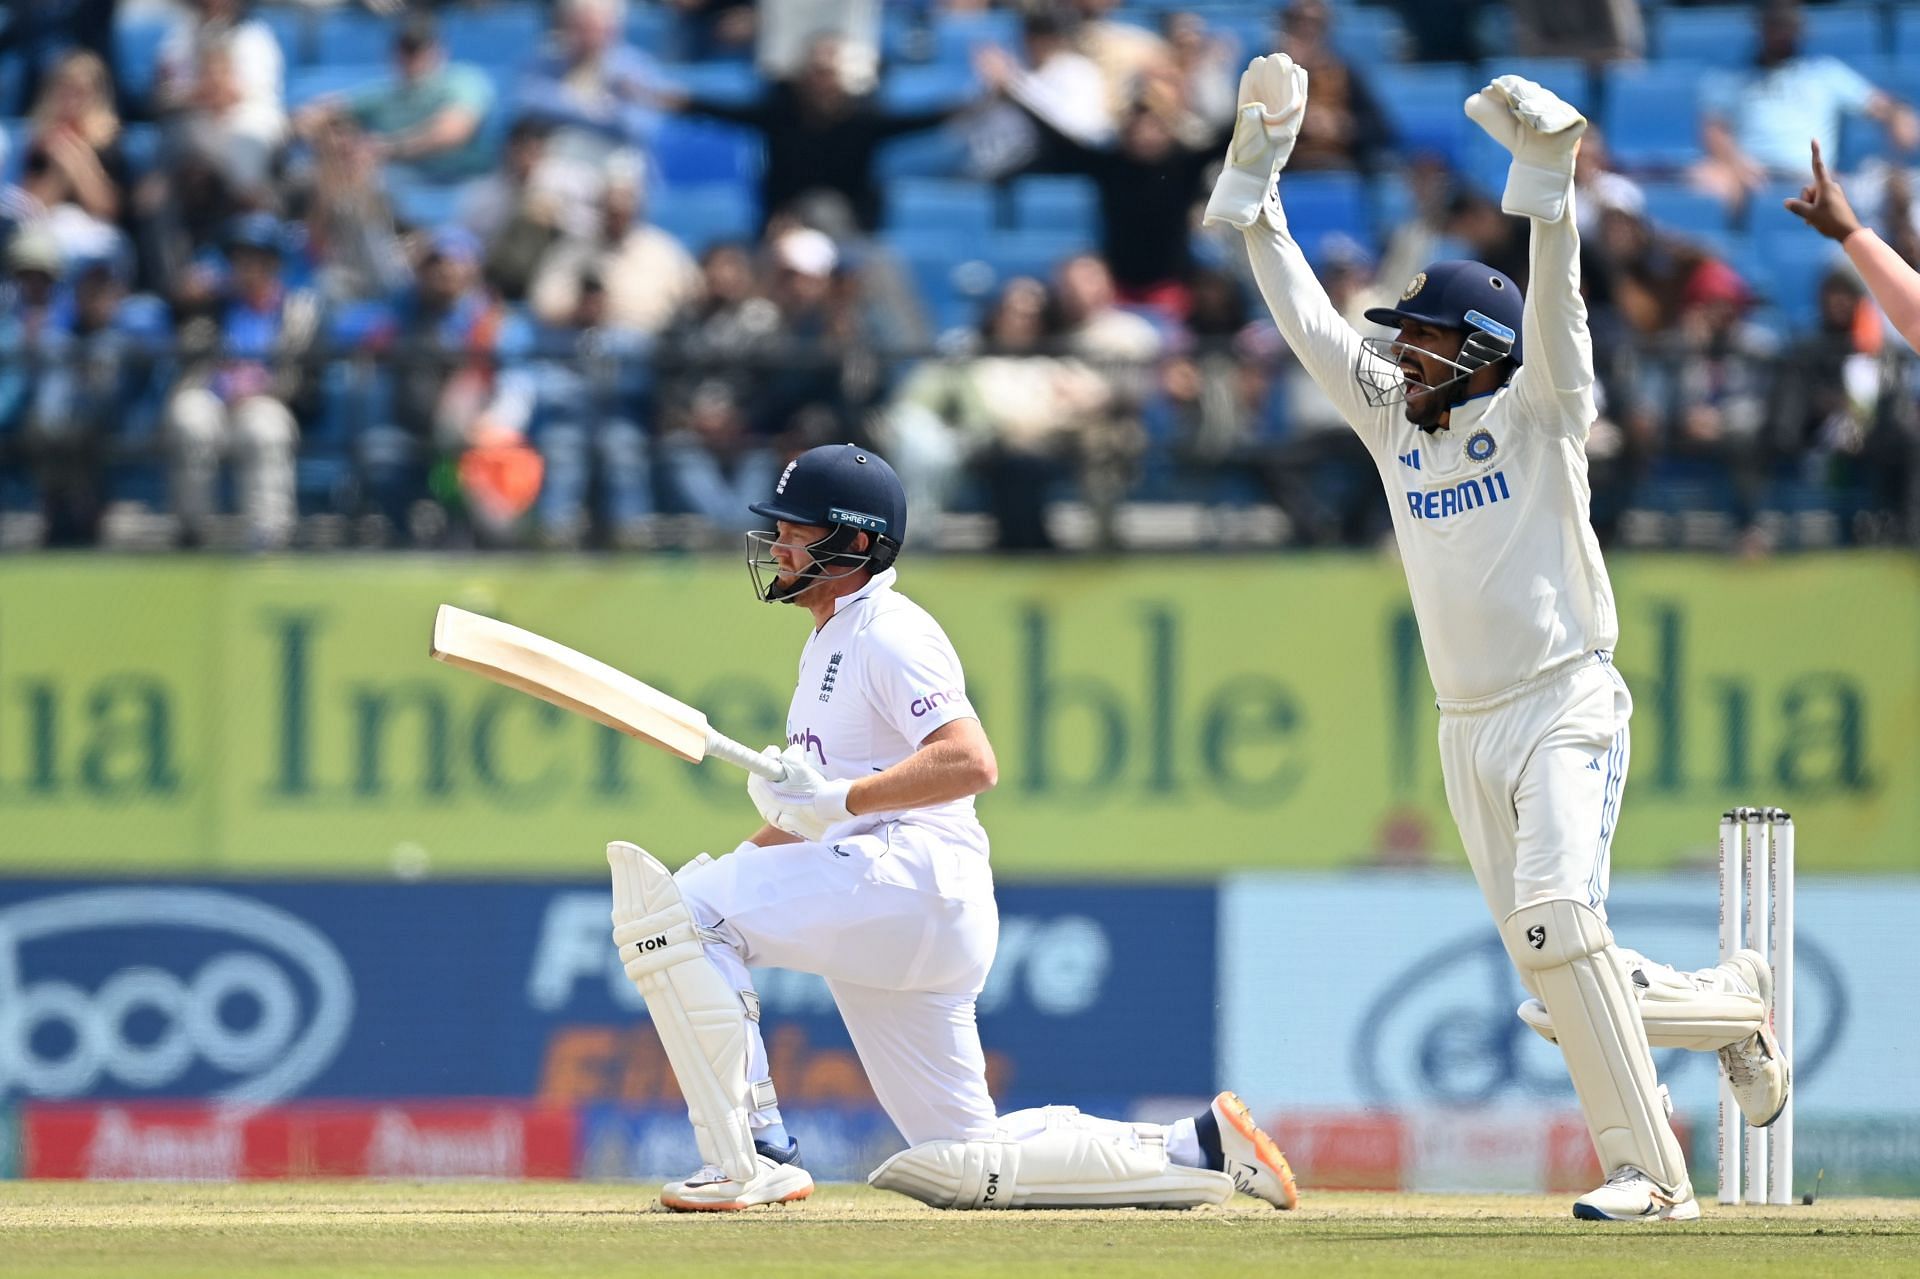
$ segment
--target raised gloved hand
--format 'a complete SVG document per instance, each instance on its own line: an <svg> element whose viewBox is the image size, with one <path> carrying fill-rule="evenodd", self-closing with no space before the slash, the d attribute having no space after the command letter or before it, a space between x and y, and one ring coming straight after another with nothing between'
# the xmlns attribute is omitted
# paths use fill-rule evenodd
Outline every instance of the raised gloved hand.
<svg viewBox="0 0 1920 1279"><path fill-rule="evenodd" d="M804 747L794 744L777 754L787 773L781 781L773 782L752 774L748 780L748 792L765 822L810 842L822 839L829 828L852 817L846 803L852 780L829 780L807 761ZM765 753L774 754L770 746Z"/></svg>
<svg viewBox="0 0 1920 1279"><path fill-rule="evenodd" d="M1588 125L1584 116L1549 90L1518 75L1501 76L1465 102L1465 113L1513 156L1501 205L1506 213L1553 222L1564 216L1579 143Z"/></svg>
<svg viewBox="0 0 1920 1279"><path fill-rule="evenodd" d="M1307 72L1283 52L1254 58L1240 79L1237 118L1225 165L1208 201L1204 223L1222 222L1243 228L1253 225L1278 173L1293 151L1307 102Z"/></svg>

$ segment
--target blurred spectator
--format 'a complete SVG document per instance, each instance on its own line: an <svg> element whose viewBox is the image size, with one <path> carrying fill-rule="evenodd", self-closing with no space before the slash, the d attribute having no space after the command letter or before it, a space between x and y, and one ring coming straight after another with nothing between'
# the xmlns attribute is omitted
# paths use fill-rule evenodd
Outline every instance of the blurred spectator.
<svg viewBox="0 0 1920 1279"><path fill-rule="evenodd" d="M880 0L760 0L757 6L755 62L761 76L774 81L789 79L804 69L812 45L822 36L833 36L841 46L844 72L851 88L862 93L875 87L879 60Z"/></svg>
<svg viewBox="0 0 1920 1279"><path fill-rule="evenodd" d="M1313 107L1303 117L1295 149L1287 164L1291 170L1358 169L1368 173L1378 167L1383 152L1393 144L1393 132L1363 77L1327 42L1333 16L1325 0L1294 0L1281 13L1280 48L1309 72Z"/></svg>
<svg viewBox="0 0 1920 1279"><path fill-rule="evenodd" d="M1165 41L1148 29L1110 17L1121 0L1070 0L1071 10L1079 19L1075 40L1078 50L1097 65L1105 82L1108 111L1116 119L1121 118L1138 98L1139 82L1149 69L1170 63L1170 52Z"/></svg>
<svg viewBox="0 0 1920 1279"><path fill-rule="evenodd" d="M1090 146L1105 145L1114 132L1100 68L1072 48L1064 20L1049 10L1035 10L1024 18L1022 59L1018 62L1004 50L987 44L975 51L975 65L982 82L1002 89L1013 102L995 99L967 120L968 167L978 177L992 179L1023 170L1040 158L1042 139L1026 112L1039 116L1059 132Z"/></svg>
<svg viewBox="0 0 1920 1279"><path fill-rule="evenodd" d="M600 222L591 239L561 240L542 257L530 290L530 303L537 319L547 325L564 325L579 310L584 282L594 280L602 294L600 326L647 335L658 333L676 311L696 294L701 277L697 266L676 238L645 220L645 181L640 160L630 155L608 169L598 208Z"/></svg>
<svg viewBox="0 0 1920 1279"><path fill-rule="evenodd" d="M1574 57L1594 64L1618 60L1637 60L1645 54L1646 37L1639 4L1632 0L1508 0L1513 18L1513 51L1528 57Z"/></svg>
<svg viewBox="0 0 1920 1279"><path fill-rule="evenodd" d="M524 442L535 404L535 381L527 364L531 335L523 321L482 286L478 243L463 229L446 228L435 234L419 264L413 289L402 299L397 329L395 427L363 433L363 469L379 509L400 529L410 529L409 504L422 493L421 469L430 463L433 491L462 510L470 534L489 546L509 541L540 491L541 458Z"/></svg>
<svg viewBox="0 0 1920 1279"><path fill-rule="evenodd" d="M1644 192L1636 182L1613 169L1604 136L1598 128L1590 125L1582 140L1575 159L1576 216L1580 233L1584 238L1596 234L1602 213L1611 209L1638 215L1644 212L1646 201Z"/></svg>
<svg viewBox="0 0 1920 1279"><path fill-rule="evenodd" d="M8 349L39 350L49 358L39 369L19 438L36 480L50 545L88 545L97 540L104 464L112 452L133 450L148 442L156 417L160 371L156 355L168 342L162 309L154 298L128 298L122 273L113 262L93 261L73 266L71 298L57 319L31 338L24 334L0 337ZM9 397L0 390L0 405Z"/></svg>
<svg viewBox="0 0 1920 1279"><path fill-rule="evenodd" d="M1054 546L1045 518L1048 492L1062 472L1062 456L1072 456L1084 425L1108 408L1110 391L1101 375L1082 361L1048 353L1046 346L1047 291L1037 280L1018 278L1007 282L982 323L984 349L973 355L922 364L900 389L888 415L889 443L910 497L928 511L944 509L965 467L976 464L983 473L1000 549L1030 551Z"/></svg>
<svg viewBox="0 0 1920 1279"><path fill-rule="evenodd" d="M1772 181L1800 182L1805 170L1809 135L1818 140L1827 156L1839 156L1842 116L1862 112L1881 123L1902 153L1920 146L1920 120L1909 107L1881 90L1839 59L1801 54L1802 16L1795 0L1772 0L1758 13L1759 45L1755 68L1750 72L1713 75L1702 83L1702 140L1708 157L1695 168L1695 182L1735 208Z"/></svg>
<svg viewBox="0 0 1920 1279"><path fill-rule="evenodd" d="M112 87L106 64L92 52L75 51L61 58L49 72L31 113L32 135L27 161L31 166L35 152L45 154L50 176L60 189L50 205L72 204L91 218L105 224L116 224L122 217L129 172L119 146L120 122L114 109Z"/></svg>
<svg viewBox="0 0 1920 1279"><path fill-rule="evenodd" d="M192 12L175 25L160 44L155 102L169 126L170 142L178 161L207 167L241 192L263 187L288 127L283 105L283 56L274 34L264 23L247 17L245 0L192 0Z"/></svg>
<svg viewBox="0 0 1920 1279"><path fill-rule="evenodd" d="M758 19L757 0L664 0L665 5L675 11L679 19L678 43L680 60L696 62L723 59L738 59L750 56L753 49Z"/></svg>
<svg viewBox="0 0 1920 1279"><path fill-rule="evenodd" d="M771 486L778 459L749 418L749 407L759 402L770 357L780 338L781 313L772 301L757 293L750 254L737 243L711 246L701 258L701 294L677 315L662 335L658 365L661 384L657 400L663 436L661 458L667 487L678 505L728 528L751 527L751 518L744 508L756 486Z"/></svg>
<svg viewBox="0 0 1920 1279"><path fill-rule="evenodd" d="M4 283L0 283L0 457L26 453L28 432L40 424L34 419L35 389L56 354L70 311L70 301L59 288L64 263L57 244L43 227L18 231L6 246Z"/></svg>
<svg viewBox="0 0 1920 1279"><path fill-rule="evenodd" d="M498 170L474 182L461 194L457 220L485 246L485 276L490 285L510 302L524 300L536 270L550 248L562 238L591 239L598 231L597 192L602 179L582 162L553 155L549 148L550 128L536 120L522 119L510 131Z"/></svg>
<svg viewBox="0 0 1920 1279"><path fill-rule="evenodd" d="M1429 0L1390 0L1389 6L1400 16L1411 42L1409 49L1381 49L1378 54L1384 59L1402 59L1424 62L1478 62L1486 51L1481 46L1481 19L1484 12L1497 6L1504 7L1508 0L1455 0L1439 5Z"/></svg>
<svg viewBox="0 0 1920 1279"><path fill-rule="evenodd" d="M1163 35L1169 49L1167 69L1179 86L1179 95L1200 122L1211 127L1229 126L1236 112L1238 79L1247 62L1268 49L1240 50L1237 43L1210 30L1203 15L1187 11L1170 11L1163 17Z"/></svg>
<svg viewBox="0 0 1920 1279"><path fill-rule="evenodd" d="M855 273L846 269L835 242L823 232L801 225L776 232L770 245L773 273L768 295L779 311L781 350L768 375L758 413L762 429L790 453L833 440L852 438L856 432L855 414L866 387L855 385L851 375L865 364L865 354L878 340L868 329Z"/></svg>
<svg viewBox="0 0 1920 1279"><path fill-rule="evenodd" d="M1786 456L1820 460L1860 455L1873 428L1883 389L1880 320L1859 279L1848 269L1837 269L1820 282L1816 328L1795 340L1782 352L1770 398L1773 444Z"/></svg>
<svg viewBox="0 0 1920 1279"><path fill-rule="evenodd" d="M0 85L0 118L19 115L42 94L41 77L77 48L92 53L104 66L112 56L111 43L117 0L11 0L0 15L0 64L11 60L22 69L16 98L8 101L4 85Z"/></svg>
<svg viewBox="0 0 1920 1279"><path fill-rule="evenodd" d="M1039 116L1028 113L1052 144L1059 167L1091 176L1099 188L1102 217L1102 251L1124 301L1160 307L1176 318L1186 310L1185 281L1191 270L1192 211L1199 195L1202 176L1218 161L1231 130L1200 142L1181 139L1179 124L1148 103L1132 107L1122 120L1116 147L1091 148L1057 130Z"/></svg>
<svg viewBox="0 0 1920 1279"><path fill-rule="evenodd" d="M394 40L395 79L339 98L323 99L304 108L295 119L297 133L310 140L321 130L344 120L369 134L375 156L402 176L429 182L450 182L476 175L487 167L487 149L480 132L494 101L491 78L477 67L449 63L432 15L415 11L398 26Z"/></svg>
<svg viewBox="0 0 1920 1279"><path fill-rule="evenodd" d="M1107 550L1118 546L1118 508L1136 478L1137 463L1146 443L1140 414L1152 388L1155 366L1165 347L1160 331L1143 316L1117 307L1113 279L1104 261L1094 253L1070 257L1055 271L1054 308L1061 352L1081 359L1100 374L1108 389L1102 411L1084 421L1076 453L1083 494L1094 516L1096 545Z"/></svg>
<svg viewBox="0 0 1920 1279"><path fill-rule="evenodd" d="M562 153L596 160L617 147L647 148L660 120L657 102L664 89L656 65L649 56L626 42L622 28L626 12L624 0L560 0L556 7L556 25L548 47L538 57L520 85L516 115L533 117L553 127L555 144Z"/></svg>
<svg viewBox="0 0 1920 1279"><path fill-rule="evenodd" d="M1449 209L1446 234L1461 245L1461 255L1484 263L1505 273L1525 290L1530 269L1529 242L1526 220L1503 213L1499 201L1475 189L1456 193Z"/></svg>
<svg viewBox="0 0 1920 1279"><path fill-rule="evenodd" d="M285 547L294 529L294 464L298 429L295 412L306 407L317 386L316 371L308 365L309 350L322 330L320 299L309 290L287 288L281 276L286 230L271 215L255 214L239 219L226 238L227 264L225 279L200 281L184 292L177 335L184 368L166 409L165 432L171 468L171 504L190 543L209 541L221 461L233 462L237 502L249 545L261 549Z"/></svg>
<svg viewBox="0 0 1920 1279"><path fill-rule="evenodd" d="M403 288L411 273L390 203L382 187L379 161L372 138L338 115L315 122L309 137L311 156L302 173L290 181L288 193L307 230L308 252L317 265L317 285L328 299L383 299Z"/></svg>
<svg viewBox="0 0 1920 1279"><path fill-rule="evenodd" d="M558 340L553 357L538 362L534 440L545 466L537 507L538 536L542 547L571 549L585 542L598 523L601 540L623 548L645 547L655 506L649 440L635 413L646 397L646 338L635 330L612 324L609 293L591 273L580 276L570 290L571 310L555 319L547 337Z"/></svg>
<svg viewBox="0 0 1920 1279"><path fill-rule="evenodd" d="M1375 274L1374 299L1366 305L1394 306L1405 283L1434 260L1462 256L1462 248L1447 238L1447 230L1460 182L1445 158L1428 151L1409 156L1403 175L1411 201L1411 216L1390 231Z"/></svg>
<svg viewBox="0 0 1920 1279"><path fill-rule="evenodd" d="M790 207L799 197L820 189L838 192L847 200L862 230L878 227L882 200L873 175L874 157L881 144L896 136L940 126L959 114L959 109L890 115L883 112L871 94L852 92L849 85L844 42L831 34L812 41L803 69L792 79L774 84L758 102L743 105L678 93L663 94L663 100L677 109L742 124L762 132L766 143L761 208L768 220Z"/></svg>

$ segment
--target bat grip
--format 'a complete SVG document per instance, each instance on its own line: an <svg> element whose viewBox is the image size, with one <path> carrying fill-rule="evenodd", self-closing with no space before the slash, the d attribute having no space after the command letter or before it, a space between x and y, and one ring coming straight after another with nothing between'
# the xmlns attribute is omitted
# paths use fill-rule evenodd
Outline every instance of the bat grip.
<svg viewBox="0 0 1920 1279"><path fill-rule="evenodd" d="M774 783L785 779L785 767L777 758L753 750L713 730L709 730L706 745L707 756L717 758Z"/></svg>

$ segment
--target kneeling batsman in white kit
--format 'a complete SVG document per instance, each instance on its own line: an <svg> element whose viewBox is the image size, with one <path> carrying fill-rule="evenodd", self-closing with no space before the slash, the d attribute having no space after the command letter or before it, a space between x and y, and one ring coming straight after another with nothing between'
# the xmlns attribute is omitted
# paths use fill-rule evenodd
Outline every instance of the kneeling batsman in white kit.
<svg viewBox="0 0 1920 1279"><path fill-rule="evenodd" d="M748 791L767 824L728 856L700 857L675 874L633 844L612 844L615 942L626 971L643 995L688 1105L705 1168L662 1191L669 1209L723 1211L806 1198L813 1186L776 1106L749 965L775 966L824 976L880 1103L910 1145L871 1174L870 1182L940 1208L1190 1207L1225 1203L1238 1190L1290 1209L1298 1199L1287 1160L1232 1093L1221 1093L1202 1113L1171 1125L1116 1122L1057 1107L996 1114L974 1015L999 936L986 837L972 800L997 780L994 752L968 699L959 659L937 622L893 587L908 514L898 477L878 455L849 444L815 447L786 466L770 499L751 508L779 531L749 535L748 561L759 599L798 605L813 616L788 717L782 781L751 780Z"/></svg>
<svg viewBox="0 0 1920 1279"><path fill-rule="evenodd" d="M1519 1015L1561 1048L1608 1181L1576 1202L1574 1215L1589 1220L1687 1220L1699 1215L1649 1045L1716 1051L1749 1123L1771 1124L1784 1106L1791 1080L1770 1028L1772 974L1759 954L1745 950L1717 968L1684 974L1617 945L1606 919L1609 855L1627 769L1631 698L1611 659L1619 628L1610 585L1589 518L1585 442L1596 416L1592 356L1580 287L1572 176L1585 118L1549 91L1518 76L1502 76L1465 102L1466 114L1513 155L1501 206L1531 223L1531 280L1524 299L1512 280L1478 261L1436 261L1408 282L1396 305L1367 311L1367 320L1399 329L1396 338L1363 340L1332 306L1290 233L1276 183L1307 107L1307 75L1284 54L1255 59L1242 78L1236 131L1206 221L1240 227L1258 284L1289 347L1369 449L1389 494L1397 540L1439 705L1442 773L1469 860L1530 998Z"/></svg>

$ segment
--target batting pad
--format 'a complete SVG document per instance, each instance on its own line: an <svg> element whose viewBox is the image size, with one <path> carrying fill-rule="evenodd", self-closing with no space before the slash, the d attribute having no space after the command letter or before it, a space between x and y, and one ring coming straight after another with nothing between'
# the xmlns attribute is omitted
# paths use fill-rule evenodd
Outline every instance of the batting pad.
<svg viewBox="0 0 1920 1279"><path fill-rule="evenodd" d="M868 1183L943 1209L1074 1208L1187 1208L1228 1203L1236 1189L1226 1173L1177 1165L1167 1157L1164 1128L1155 1124L1123 1124L1081 1115L1071 1107L1049 1107L1043 1112L1044 1128L1020 1139L926 1142L894 1155L871 1174Z"/></svg>
<svg viewBox="0 0 1920 1279"><path fill-rule="evenodd" d="M642 996L687 1104L701 1154L737 1182L748 1183L758 1171L749 1117L756 1104L773 1105L771 1082L750 1083L747 1073L749 1008L705 952L705 944L665 865L632 843L616 841L607 846L613 886L613 938L626 973Z"/></svg>
<svg viewBox="0 0 1920 1279"><path fill-rule="evenodd" d="M1750 992L1702 988L1683 977L1651 967L1641 970L1649 980L1644 988L1637 984L1639 1013L1650 1047L1712 1052L1747 1039L1764 1026L1768 1009L1761 997ZM1519 1018L1549 1042L1557 1042L1552 1017L1538 999L1529 999L1516 1010Z"/></svg>
<svg viewBox="0 0 1920 1279"><path fill-rule="evenodd" d="M1511 952L1533 974L1535 986L1550 1015L1603 1170L1609 1175L1630 1164L1671 1192L1687 1184L1684 1159L1665 1113L1634 986L1604 920L1583 901L1551 899L1516 908L1504 921Z"/></svg>

